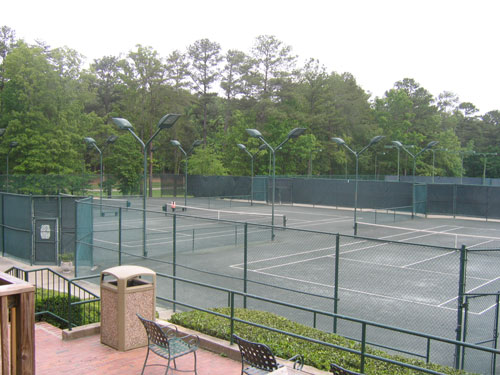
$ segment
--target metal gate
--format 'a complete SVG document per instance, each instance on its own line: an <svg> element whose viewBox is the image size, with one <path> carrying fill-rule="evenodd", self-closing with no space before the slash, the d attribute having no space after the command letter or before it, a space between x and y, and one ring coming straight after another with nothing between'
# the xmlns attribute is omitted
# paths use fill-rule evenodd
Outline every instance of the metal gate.
<svg viewBox="0 0 500 375"><path fill-rule="evenodd" d="M34 264L57 264L57 259L59 239L58 238L59 231L58 218L34 218L34 225L35 229L34 236Z"/></svg>
<svg viewBox="0 0 500 375"><path fill-rule="evenodd" d="M498 348L499 305L500 297L500 292L496 293L470 294L465 295L465 316L464 323L463 340L467 342L496 349ZM496 355L483 352L467 348L463 348L461 358L461 368L467 371L484 374L495 374L500 370L499 365L496 360Z"/></svg>

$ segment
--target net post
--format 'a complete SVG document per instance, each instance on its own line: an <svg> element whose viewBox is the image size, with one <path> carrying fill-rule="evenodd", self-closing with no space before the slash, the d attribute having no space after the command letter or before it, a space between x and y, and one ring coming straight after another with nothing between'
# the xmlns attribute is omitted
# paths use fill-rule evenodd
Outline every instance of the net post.
<svg viewBox="0 0 500 375"><path fill-rule="evenodd" d="M465 305L464 302L464 298L466 283L466 275L467 253L466 245L462 245L460 252L460 260L459 285L457 301L457 320L456 337L456 341L462 341L463 333L463 313ZM459 370L460 362L460 345L457 344L455 350L455 368Z"/></svg>
<svg viewBox="0 0 500 375"><path fill-rule="evenodd" d="M286 215L283 215L283 227L286 228L286 224L287 220Z"/></svg>

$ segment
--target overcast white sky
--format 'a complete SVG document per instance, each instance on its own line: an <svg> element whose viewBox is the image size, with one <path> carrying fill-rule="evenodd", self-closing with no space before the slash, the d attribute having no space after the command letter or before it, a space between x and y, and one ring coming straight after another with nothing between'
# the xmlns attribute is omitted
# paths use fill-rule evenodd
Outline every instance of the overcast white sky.
<svg viewBox="0 0 500 375"><path fill-rule="evenodd" d="M235 48L249 53L257 35L273 35L293 48L293 53L299 56L301 63L309 58L316 58L331 71L352 73L362 88L376 96L382 96L395 82L404 78L412 78L435 96L446 90L457 94L461 101L471 101L483 113L500 108L499 29L500 0L345 0L341 1L255 0L250 1L230 0L143 0L139 1L123 0L3 0L0 9L0 26L5 25L15 30L18 37L32 43L36 40L42 40L53 47L69 46L87 57L87 63L103 56L125 54L139 44L152 47L164 57L177 48L182 51L196 40L206 38L219 43L224 51Z"/></svg>

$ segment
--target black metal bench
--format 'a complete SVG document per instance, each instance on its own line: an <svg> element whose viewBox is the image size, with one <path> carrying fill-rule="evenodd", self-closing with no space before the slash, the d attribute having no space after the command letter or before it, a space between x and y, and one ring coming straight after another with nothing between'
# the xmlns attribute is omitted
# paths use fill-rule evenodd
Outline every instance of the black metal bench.
<svg viewBox="0 0 500 375"><path fill-rule="evenodd" d="M234 342L238 344L241 355L242 363L242 370L241 374L254 375L263 375L278 369L284 366L277 362L275 357L269 347L264 344L248 341L233 334ZM300 355L296 355L289 359L289 361L294 361L293 369L301 370L303 366L303 357Z"/></svg>
<svg viewBox="0 0 500 375"><path fill-rule="evenodd" d="M331 366L330 371L335 375L362 375L360 373L348 370L341 367L337 365L332 363L330 366Z"/></svg>

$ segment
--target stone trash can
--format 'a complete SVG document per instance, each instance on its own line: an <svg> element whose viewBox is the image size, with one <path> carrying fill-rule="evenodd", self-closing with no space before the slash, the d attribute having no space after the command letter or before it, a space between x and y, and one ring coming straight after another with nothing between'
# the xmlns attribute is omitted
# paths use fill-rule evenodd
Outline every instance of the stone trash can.
<svg viewBox="0 0 500 375"><path fill-rule="evenodd" d="M145 267L130 265L109 268L101 272L100 292L101 296L101 342L120 351L124 351L144 346L148 343L146 332L143 325L137 317L137 313L150 320L155 320L156 284L156 273Z"/></svg>

